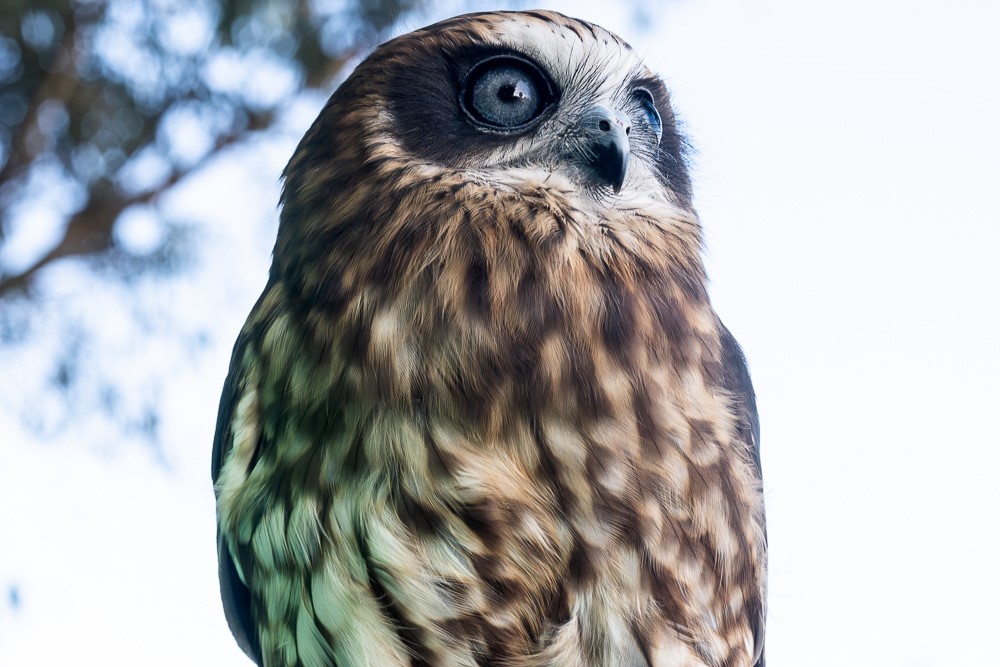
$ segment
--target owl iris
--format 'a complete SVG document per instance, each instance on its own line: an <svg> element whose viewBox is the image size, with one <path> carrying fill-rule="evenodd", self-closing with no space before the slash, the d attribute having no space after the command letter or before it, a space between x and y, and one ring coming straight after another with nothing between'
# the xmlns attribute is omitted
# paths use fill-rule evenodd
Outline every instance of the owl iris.
<svg viewBox="0 0 1000 667"><path fill-rule="evenodd" d="M466 77L463 99L463 108L474 120L493 129L508 130L520 128L538 117L554 99L551 88L545 76L531 63L514 57L494 57L479 63Z"/></svg>

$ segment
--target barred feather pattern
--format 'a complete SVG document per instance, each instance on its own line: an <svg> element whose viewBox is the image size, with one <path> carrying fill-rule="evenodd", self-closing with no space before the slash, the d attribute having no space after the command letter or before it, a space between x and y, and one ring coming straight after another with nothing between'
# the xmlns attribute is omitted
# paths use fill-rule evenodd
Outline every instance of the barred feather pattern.
<svg viewBox="0 0 1000 667"><path fill-rule="evenodd" d="M281 225L270 280L238 341L220 419L217 488L221 548L249 592L250 640L266 666L608 667L751 667L759 658L763 631L765 548L760 480L742 400L729 389L725 333L706 294L699 223L682 196L666 187L627 187L613 205L582 194L573 177L531 164L446 165L414 157L397 135L383 94L394 59L413 57L405 43L382 48L336 93L287 166ZM460 36L493 28L500 15L466 18ZM523 21L580 28L578 21L535 12ZM457 34L454 24L424 39Z"/></svg>

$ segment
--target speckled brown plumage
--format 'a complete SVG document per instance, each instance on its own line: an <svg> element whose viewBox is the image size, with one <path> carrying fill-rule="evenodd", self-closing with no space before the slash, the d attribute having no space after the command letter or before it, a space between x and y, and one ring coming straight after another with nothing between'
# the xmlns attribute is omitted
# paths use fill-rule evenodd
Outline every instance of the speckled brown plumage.
<svg viewBox="0 0 1000 667"><path fill-rule="evenodd" d="M269 282L240 335L222 399L213 465L218 500L220 572L229 625L246 652L262 665L576 667L763 666L765 543L754 401L741 351L709 305L700 253L701 236L667 92L624 42L600 28L553 13L529 12L462 16L389 42L370 56L335 93L287 165L281 224ZM461 111L462 80L482 59L512 54L531 62L553 80L555 102L529 126L512 132L485 130ZM619 192L578 159L595 137L579 125L594 104L623 111L631 153ZM654 137L631 101L640 86L651 97L662 121L662 136Z"/></svg>

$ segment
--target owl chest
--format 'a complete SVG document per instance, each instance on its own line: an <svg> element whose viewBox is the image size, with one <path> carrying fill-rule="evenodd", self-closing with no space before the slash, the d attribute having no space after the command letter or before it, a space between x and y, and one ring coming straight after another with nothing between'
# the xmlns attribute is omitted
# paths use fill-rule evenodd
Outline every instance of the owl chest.
<svg viewBox="0 0 1000 667"><path fill-rule="evenodd" d="M521 406L489 428L441 413L374 408L347 421L344 437L317 460L328 477L326 515L318 517L328 538L318 565L326 572L356 564L355 575L334 583L344 587L357 586L387 605L389 624L421 628L427 637L445 630L457 636L440 636L440 646L465 646L470 655L536 656L562 649L556 634L576 625L601 642L609 656L640 655L638 643L622 629L635 624L650 644L697 653L688 640L662 629L673 623L703 637L702 652L726 654L718 627L742 633L743 600L721 589L720 580L756 580L752 559L757 548L752 479L722 434L727 422L714 423L711 415L681 412L685 397L652 393L631 396L629 411L606 412L590 420L562 410L536 411ZM619 664L611 658L597 664Z"/></svg>
<svg viewBox="0 0 1000 667"><path fill-rule="evenodd" d="M278 645L290 617L315 626L329 649L348 638L387 665L404 664L415 637L401 637L397 628L411 628L430 664L473 665L484 658L522 661L517 664L575 664L585 655L605 655L592 664L627 664L620 656L641 656L648 645L691 653L690 665L699 665L696 651L726 652L717 628L739 628L740 600L725 597L717 582L727 577L753 579L745 560L752 557L754 537L734 529L752 508L739 499L746 484L707 415L682 414L683 396L633 393L629 409L582 419L576 411L509 405L504 419L470 422L445 412L348 401L317 430L317 422L283 421L271 434L276 456L263 456L244 484L233 536L267 625L260 632ZM685 636L670 633L675 626L697 634L705 646L697 650ZM288 597L295 590L306 590L307 598Z"/></svg>
<svg viewBox="0 0 1000 667"><path fill-rule="evenodd" d="M393 496L394 515L419 525L443 525L453 543L474 545L468 550L498 559L506 549L512 563L542 561L564 571L583 549L599 561L624 552L642 559L652 552L675 552L725 564L739 557L740 546L755 542L757 480L747 455L747 444L735 440L736 428L727 397L714 388L696 360L683 367L661 350L637 347L625 358L570 332L520 346L493 335L486 344L469 344L473 337L462 331L429 349L417 337L396 337L397 344L369 373L368 392L385 397L384 387L393 387L389 401L373 403L367 420L355 426L360 435L351 438L353 455L367 461L365 488L382 489ZM372 334L372 348L377 350L379 335ZM430 506L430 517L423 517L423 507Z"/></svg>
<svg viewBox="0 0 1000 667"><path fill-rule="evenodd" d="M286 590L310 582L309 619L327 636L367 638L390 656L415 640L398 636L395 627L416 628L431 664L474 664L483 656L522 661L516 664L576 664L573 657L593 653L596 640L610 656L643 655L639 645L725 655L721 627L741 641L746 632L743 592L725 592L719 582L738 579L757 589L761 574L754 565L761 545L756 481L735 433L730 408L695 365L679 369L672 359L648 352L627 362L568 335L520 348L462 345L445 337L436 347L411 336L390 336L391 320L372 332L366 362L338 375L347 385L336 388L337 403L317 403L315 389L297 397L286 389L316 384L280 380L260 396L282 396L278 406L262 406L266 449L241 488L230 523L263 606L286 604ZM281 412L279 406L296 399L310 411ZM573 627L589 636L587 647L572 639ZM310 379L318 374L303 370L297 376ZM620 664L610 657L592 664Z"/></svg>

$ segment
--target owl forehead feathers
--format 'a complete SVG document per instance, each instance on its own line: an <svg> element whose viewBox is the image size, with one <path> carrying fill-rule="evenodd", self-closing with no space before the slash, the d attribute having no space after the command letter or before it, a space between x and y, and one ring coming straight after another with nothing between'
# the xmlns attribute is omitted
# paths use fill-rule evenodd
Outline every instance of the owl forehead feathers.
<svg viewBox="0 0 1000 667"><path fill-rule="evenodd" d="M562 85L571 98L574 92L586 92L591 100L613 97L628 80L641 76L653 76L629 44L616 35L599 26L553 12L531 11L474 15L455 19L454 28L446 21L441 27L447 30L457 28L473 43L483 47L522 53L532 59Z"/></svg>

